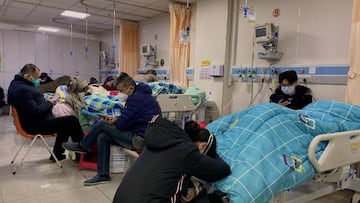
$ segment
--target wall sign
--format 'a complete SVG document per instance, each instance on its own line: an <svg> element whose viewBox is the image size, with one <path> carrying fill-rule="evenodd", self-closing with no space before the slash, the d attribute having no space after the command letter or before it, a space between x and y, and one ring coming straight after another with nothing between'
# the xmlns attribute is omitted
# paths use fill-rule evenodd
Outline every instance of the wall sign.
<svg viewBox="0 0 360 203"><path fill-rule="evenodd" d="M280 10L281 9L277 8L273 10L273 15L274 17L278 17L280 14Z"/></svg>

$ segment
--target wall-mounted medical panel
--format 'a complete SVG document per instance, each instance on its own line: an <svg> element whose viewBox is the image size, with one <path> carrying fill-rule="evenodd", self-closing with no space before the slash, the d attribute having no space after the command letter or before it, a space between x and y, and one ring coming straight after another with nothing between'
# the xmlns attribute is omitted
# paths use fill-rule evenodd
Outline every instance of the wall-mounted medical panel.
<svg viewBox="0 0 360 203"><path fill-rule="evenodd" d="M314 84L328 84L341 85L345 85L347 81L349 66L345 65L331 65L327 66L321 65L317 65L312 66L290 67L277 67L276 70L278 74L287 70L294 70L298 73L299 82L304 82Z"/></svg>
<svg viewBox="0 0 360 203"><path fill-rule="evenodd" d="M189 81L193 81L194 79L194 68L192 67L188 67L186 70L186 74Z"/></svg>
<svg viewBox="0 0 360 203"><path fill-rule="evenodd" d="M155 69L155 70L157 74L158 79L161 80L170 80L170 69L162 68L161 69L159 68L157 69Z"/></svg>
<svg viewBox="0 0 360 203"><path fill-rule="evenodd" d="M347 77L349 69L349 65L305 65L303 66L291 66L255 67L253 68L233 66L231 70L232 76L232 81L237 81L248 82L252 80L257 82L266 81L270 79L276 78L276 76L285 71L292 70L296 71L300 83L321 84L328 84L345 85L347 81Z"/></svg>
<svg viewBox="0 0 360 203"><path fill-rule="evenodd" d="M210 76L215 77L222 77L224 74L224 65L212 65L211 67L210 65L209 74Z"/></svg>
<svg viewBox="0 0 360 203"><path fill-rule="evenodd" d="M232 66L231 71L232 77L232 81L236 81L241 80L242 74L242 68L238 66Z"/></svg>

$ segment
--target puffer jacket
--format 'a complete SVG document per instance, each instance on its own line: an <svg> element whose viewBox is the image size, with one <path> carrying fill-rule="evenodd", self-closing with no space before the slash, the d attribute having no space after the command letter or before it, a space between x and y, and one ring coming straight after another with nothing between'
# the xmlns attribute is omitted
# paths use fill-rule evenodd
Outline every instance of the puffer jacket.
<svg viewBox="0 0 360 203"><path fill-rule="evenodd" d="M113 202L116 203L161 203L178 202L179 199L181 186L184 180L185 176L194 176L205 181L213 182L221 179L230 174L230 167L216 155L215 159L200 153L197 146L192 142L187 134L183 130L173 123L163 118L159 118L153 123L149 124L144 137L145 141L145 149L126 174L116 192Z"/></svg>
<svg viewBox="0 0 360 203"><path fill-rule="evenodd" d="M53 104L45 100L43 95L34 87L32 83L26 80L19 75L15 75L14 79L10 84L8 91L8 103L16 109L18 113L21 124L24 130L29 133L35 132L31 128L38 123L53 117L52 110Z"/></svg>
<svg viewBox="0 0 360 203"><path fill-rule="evenodd" d="M155 98L151 95L152 91L150 87L145 84L141 83L136 86L134 92L128 97L125 108L121 112L121 116L117 120L115 124L118 130L123 131L133 131L137 135L143 137L147 126L149 121L151 120L154 115L161 115L161 109L158 103Z"/></svg>

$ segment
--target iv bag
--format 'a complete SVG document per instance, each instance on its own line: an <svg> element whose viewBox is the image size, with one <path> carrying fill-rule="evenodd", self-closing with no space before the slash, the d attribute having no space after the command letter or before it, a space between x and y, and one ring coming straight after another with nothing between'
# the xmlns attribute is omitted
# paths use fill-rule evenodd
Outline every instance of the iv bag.
<svg viewBox="0 0 360 203"><path fill-rule="evenodd" d="M187 27L187 28L181 31L180 34L180 43L184 45L187 45L190 41L190 27Z"/></svg>

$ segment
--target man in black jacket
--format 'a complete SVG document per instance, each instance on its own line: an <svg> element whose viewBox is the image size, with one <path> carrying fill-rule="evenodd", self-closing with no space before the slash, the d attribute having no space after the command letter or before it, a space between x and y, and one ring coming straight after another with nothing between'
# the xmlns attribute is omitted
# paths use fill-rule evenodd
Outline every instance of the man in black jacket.
<svg viewBox="0 0 360 203"><path fill-rule="evenodd" d="M52 114L52 108L56 101L51 99L45 100L44 97L36 88L40 83L39 77L40 75L40 69L32 64L27 64L21 69L20 73L15 76L9 87L8 94L8 103L17 110L22 128L29 134L56 134L56 139L53 151L58 160L65 159L64 150L62 147L62 143L66 142L70 135L73 141L80 141L84 135L78 120L75 116L67 116L55 118ZM55 159L50 156L51 161Z"/></svg>
<svg viewBox="0 0 360 203"><path fill-rule="evenodd" d="M270 102L277 103L279 104L295 110L301 109L312 102L312 99L311 90L307 87L300 85L298 85L298 78L297 73L293 70L289 70L291 71L286 71L281 73L279 76L279 87L276 88L274 93L270 97Z"/></svg>
<svg viewBox="0 0 360 203"><path fill-rule="evenodd" d="M4 97L5 99L4 91L2 87L0 87L0 110L5 104Z"/></svg>
<svg viewBox="0 0 360 203"><path fill-rule="evenodd" d="M145 135L145 149L126 174L116 192L113 202L118 203L171 202L180 202L181 194L180 196L181 186L186 176L194 176L202 180L212 182L217 181L230 174L230 169L228 165L220 159L217 155L213 158L203 154L203 150L200 146L207 147L202 143L194 143L187 134L183 130L173 123L163 118L158 118L148 125Z"/></svg>

